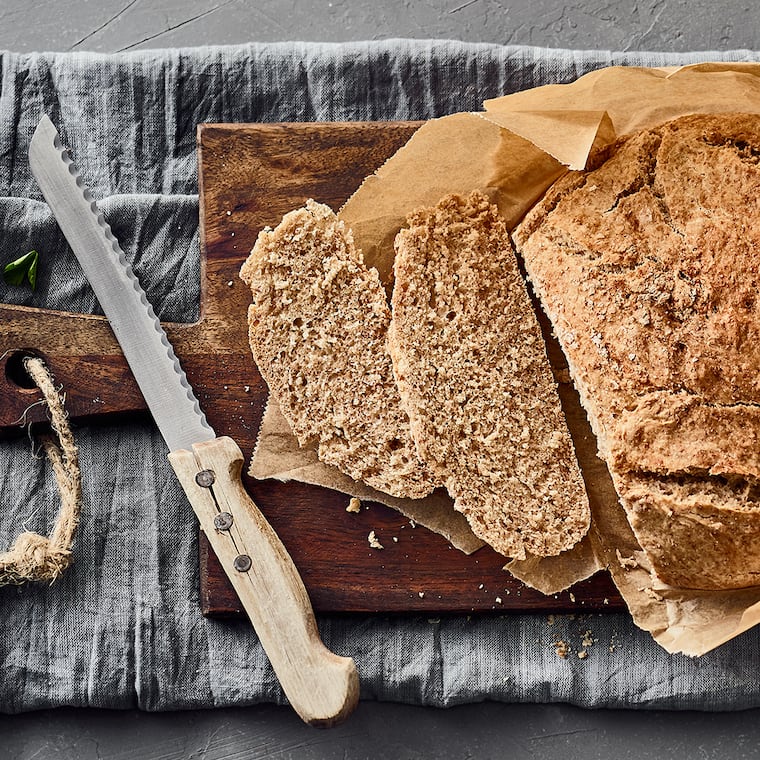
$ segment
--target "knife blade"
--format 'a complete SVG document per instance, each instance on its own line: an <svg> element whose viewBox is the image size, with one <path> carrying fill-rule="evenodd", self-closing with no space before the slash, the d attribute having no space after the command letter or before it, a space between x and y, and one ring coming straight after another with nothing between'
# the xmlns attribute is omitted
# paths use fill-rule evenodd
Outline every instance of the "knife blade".
<svg viewBox="0 0 760 760"><path fill-rule="evenodd" d="M321 641L308 594L286 548L245 490L241 478L243 455L236 443L228 436L217 436L205 417L160 322L96 202L86 186L50 118L43 116L29 144L30 167L52 212L91 285L121 347L169 451L168 458L201 525L243 605L289 701L302 720L313 725L329 726L341 721L352 711L358 700L358 675L352 658L335 655Z"/></svg>

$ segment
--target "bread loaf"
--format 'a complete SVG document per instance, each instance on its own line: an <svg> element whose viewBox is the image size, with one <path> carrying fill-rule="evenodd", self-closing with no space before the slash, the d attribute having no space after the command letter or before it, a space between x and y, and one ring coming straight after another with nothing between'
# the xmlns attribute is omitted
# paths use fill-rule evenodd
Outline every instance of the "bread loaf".
<svg viewBox="0 0 760 760"><path fill-rule="evenodd" d="M402 407L386 345L390 314L384 291L375 270L366 268L349 232L328 207L309 200L305 207L287 214L275 229L263 229L239 276L251 287L253 300L248 313L250 346L256 363L301 446L315 444L319 458L353 478L396 497L420 498L431 492L435 485L426 467L418 458L410 435L408 418Z"/></svg>
<svg viewBox="0 0 760 760"><path fill-rule="evenodd" d="M555 555L577 543L589 527L590 513L587 497L545 350L543 339L503 221L485 196L475 192L468 199L449 195L436 206L414 212L396 239L395 279L389 344L396 377L411 423L412 433L420 455L455 498L455 505L467 518L474 532L504 555L522 559L527 555Z"/></svg>
<svg viewBox="0 0 760 760"><path fill-rule="evenodd" d="M760 448L760 222L760 116L743 114L690 115L624 138L592 159L590 170L569 173L557 182L514 232L514 239L536 291L551 320L631 525L659 577L668 584L696 588L732 588L760 584Z"/></svg>

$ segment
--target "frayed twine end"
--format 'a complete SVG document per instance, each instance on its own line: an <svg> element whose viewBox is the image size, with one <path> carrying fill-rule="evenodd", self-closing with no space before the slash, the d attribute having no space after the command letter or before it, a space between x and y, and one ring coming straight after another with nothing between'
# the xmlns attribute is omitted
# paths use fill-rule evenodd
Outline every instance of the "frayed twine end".
<svg viewBox="0 0 760 760"><path fill-rule="evenodd" d="M9 551L0 555L0 586L9 584L18 585L28 581L40 582L46 581L52 584L72 562L72 556L69 550L53 546L48 538L32 532L25 532L20 534Z"/></svg>
<svg viewBox="0 0 760 760"><path fill-rule="evenodd" d="M24 367L42 392L50 412L52 428L58 439L57 443L52 435L42 437L41 442L53 470L60 491L62 504L54 527L49 537L30 532L21 533L9 551L0 554L0 585L18 585L30 581L53 583L73 561L70 549L78 522L81 506L81 479L78 460L78 453L68 421L62 396L55 389L52 377L42 361L36 357L26 357L24 361Z"/></svg>

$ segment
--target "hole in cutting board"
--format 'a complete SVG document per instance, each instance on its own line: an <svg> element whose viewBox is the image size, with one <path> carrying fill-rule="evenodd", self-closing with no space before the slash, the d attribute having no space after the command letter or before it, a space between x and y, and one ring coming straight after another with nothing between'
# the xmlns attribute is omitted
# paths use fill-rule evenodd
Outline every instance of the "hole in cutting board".
<svg viewBox="0 0 760 760"><path fill-rule="evenodd" d="M26 371L23 362L26 357L36 357L45 361L45 357L39 352L33 349L20 349L12 352L6 361L5 368L5 375L7 380L12 384L17 386L24 391L34 391L38 390L33 380Z"/></svg>

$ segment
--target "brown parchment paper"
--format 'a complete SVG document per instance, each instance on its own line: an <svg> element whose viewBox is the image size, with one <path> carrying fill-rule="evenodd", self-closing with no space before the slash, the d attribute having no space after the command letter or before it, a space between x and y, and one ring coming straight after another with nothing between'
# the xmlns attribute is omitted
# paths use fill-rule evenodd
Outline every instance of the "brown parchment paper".
<svg viewBox="0 0 760 760"><path fill-rule="evenodd" d="M657 69L613 67L593 72L570 84L545 86L484 102L484 113L462 113L433 120L422 126L404 147L363 183L338 214L353 230L357 246L363 250L367 264L376 267L389 293L392 288L393 241L407 214L418 207L436 203L444 194L479 189L489 194L511 229L557 178L570 169L583 168L590 152L622 135L690 113L760 112L760 63L705 63L676 68ZM565 588L602 567L608 567L638 626L647 631L668 651L696 655L703 654L760 622L760 588L723 592L707 592L665 587L654 578L619 504L604 463L595 457L596 446L580 407L573 409L572 390L560 383L560 392L586 482L592 509L592 527L588 537L573 550L558 557L511 562L507 569L526 583L550 594ZM258 477L272 477L272 469L282 480L307 478L303 463L291 460L298 443L282 439L282 428L270 434L264 429L251 466ZM352 494L345 482L342 486L313 462L308 467L308 480ZM291 468L274 467L276 451ZM451 511L450 502L439 508Z"/></svg>

